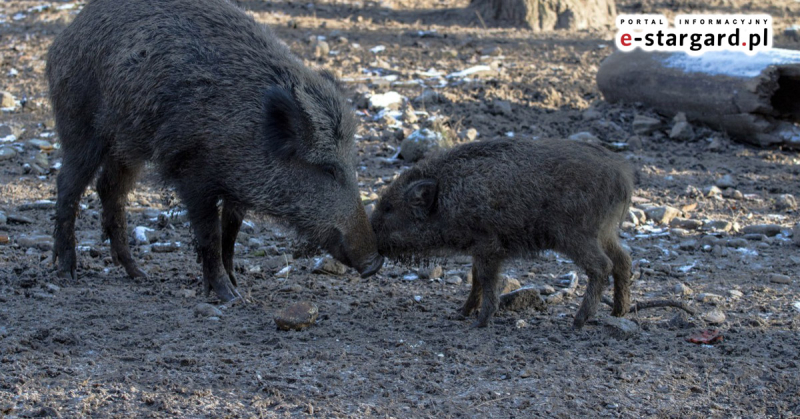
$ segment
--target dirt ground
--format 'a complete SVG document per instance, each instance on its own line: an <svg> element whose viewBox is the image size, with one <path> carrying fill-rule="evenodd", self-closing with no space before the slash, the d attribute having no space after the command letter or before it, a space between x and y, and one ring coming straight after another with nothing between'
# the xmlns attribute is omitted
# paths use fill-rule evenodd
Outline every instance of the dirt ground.
<svg viewBox="0 0 800 419"><path fill-rule="evenodd" d="M135 245L132 252L150 279L132 280L111 262L108 244L100 239L99 202L92 188L86 192L78 225L79 277L76 283L55 278L50 251L55 180L60 158L43 73L48 45L81 8L81 3L10 1L0 4L0 87L25 104L0 114L0 137L16 154L0 162L0 208L9 219L0 229L10 240L0 246L0 416L25 417L758 417L800 417L800 253L790 234L800 217L787 194L800 197L800 157L795 150L757 149L730 141L725 134L695 125L695 141L677 142L666 137L673 120L635 105L605 104L593 81L600 63L613 49L613 31L561 31L542 35L515 29L484 28L459 12L465 2L400 0L379 2L319 1L312 3L240 1L311 65L332 69L347 81L363 124L358 139L359 178L366 203L408 163L394 157L401 140L417 126L364 108L366 95L395 91L413 100L427 88L439 93L437 101L415 102L420 128L431 128L462 142L467 128L478 130L478 140L513 134L520 138L564 137L583 132L582 138L616 147L640 169L634 204L639 209L668 205L682 210L687 222L670 227L649 221L621 230L635 262L634 302L658 299L682 300L698 312L692 316L674 308L645 309L628 316L639 328L626 334L608 325L609 307L580 332L570 327L586 284L582 279L576 295L548 305L547 310L500 311L488 329L474 329L453 314L468 294L469 258L443 259L445 278L420 279L420 267L388 263L378 276L361 280L352 269L343 275L312 274L315 258L292 258L294 238L269 220L252 213L237 245L236 264L246 303L226 307L201 293L201 270L190 244L192 239L173 192L148 173L129 199L128 226L153 228L154 241L171 245ZM772 13L778 46L800 50L799 40L783 35L783 29L800 22L800 3L791 0L645 1L619 0L618 13ZM562 287L561 276L577 269L571 262L548 252L538 259L510 262L503 273L525 285ZM315 325L302 332L277 331L272 314L299 300L314 302L321 313ZM637 114L661 119L666 125L654 133L635 135L631 123ZM713 345L692 344L685 338L710 327L720 331L725 340ZM484 63L493 70L468 78L430 78L430 68L447 75ZM747 226L778 224L781 230L745 236ZM220 313L198 313L199 303L213 303ZM714 184L730 187L713 197L703 191ZM289 264L288 278L275 275Z"/></svg>

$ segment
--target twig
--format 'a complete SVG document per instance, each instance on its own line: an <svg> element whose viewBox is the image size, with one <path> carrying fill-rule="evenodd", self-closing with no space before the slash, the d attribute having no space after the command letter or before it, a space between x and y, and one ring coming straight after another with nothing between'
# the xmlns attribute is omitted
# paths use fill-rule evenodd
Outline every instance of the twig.
<svg viewBox="0 0 800 419"><path fill-rule="evenodd" d="M683 310L691 315L695 315L696 311L690 307L685 303L681 301L663 300L651 300L647 301L640 301L630 307L628 313L633 313L637 311L650 308L667 307L671 307L678 308ZM612 307L613 307L613 302L609 297L603 296L602 302Z"/></svg>
<svg viewBox="0 0 800 419"><path fill-rule="evenodd" d="M487 26L479 11L477 10L475 10L475 12L484 30L487 30Z"/></svg>

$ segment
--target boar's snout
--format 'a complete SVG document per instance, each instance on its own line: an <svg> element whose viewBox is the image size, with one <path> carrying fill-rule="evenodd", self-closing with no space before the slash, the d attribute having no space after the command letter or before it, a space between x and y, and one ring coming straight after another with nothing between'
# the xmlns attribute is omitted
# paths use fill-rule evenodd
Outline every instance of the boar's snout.
<svg viewBox="0 0 800 419"><path fill-rule="evenodd" d="M354 268L365 278L373 275L379 271L384 262L384 257L378 254L375 236L370 224L366 221L366 216L362 208L357 217L356 227L344 230L336 228L323 246L334 258L347 265Z"/></svg>

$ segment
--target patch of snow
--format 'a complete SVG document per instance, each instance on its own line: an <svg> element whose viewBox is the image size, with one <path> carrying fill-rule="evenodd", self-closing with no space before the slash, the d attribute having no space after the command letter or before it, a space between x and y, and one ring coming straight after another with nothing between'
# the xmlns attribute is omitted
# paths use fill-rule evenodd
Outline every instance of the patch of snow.
<svg viewBox="0 0 800 419"><path fill-rule="evenodd" d="M663 61L666 67L680 69L687 73L703 73L711 75L722 75L734 77L749 78L756 77L769 66L775 65L800 63L800 51L773 48L767 51L763 51L751 56L739 51L710 51L698 56L691 56L686 53L674 53Z"/></svg>

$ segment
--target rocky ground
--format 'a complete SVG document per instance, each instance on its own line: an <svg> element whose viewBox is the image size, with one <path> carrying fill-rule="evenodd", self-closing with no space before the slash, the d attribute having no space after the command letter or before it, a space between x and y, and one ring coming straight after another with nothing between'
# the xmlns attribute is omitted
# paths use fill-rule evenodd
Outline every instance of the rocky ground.
<svg viewBox="0 0 800 419"><path fill-rule="evenodd" d="M185 215L174 194L149 172L129 199L128 215L134 255L151 277L132 281L111 260L108 246L100 237L98 196L88 189L78 224L79 278L76 283L55 278L50 254L55 178L61 162L43 75L47 45L81 8L82 3L11 1L0 4L0 86L3 90L0 141L0 415L11 417L285 417L790 417L800 415L798 364L800 313L798 232L791 229L800 221L795 197L800 197L800 156L793 150L757 149L730 141L725 134L631 105L605 104L593 81L601 60L613 51L612 31L563 31L545 34L481 27L459 12L465 2L390 2L239 2L270 26L309 64L334 70L348 85L362 123L358 138L360 184L366 205L374 201L381 187L433 146L505 136L520 138L567 137L604 144L624 155L640 169L634 206L621 234L635 261L634 302L668 299L685 303L695 314L670 307L642 309L615 323L607 308L580 332L569 328L586 283L579 274L575 294L569 287L575 265L552 253L506 266L507 286L533 286L548 298L544 311L524 307L500 311L489 329L476 330L453 315L468 293L469 258L443 259L441 270L389 263L379 275L363 281L354 271L314 271L322 256L293 259L293 237L266 219L251 213L240 237L235 260L246 303L228 307L204 296ZM767 12L774 16L777 45L800 50L800 41L784 29L800 22L800 3L793 1L624 1L618 2L619 13ZM298 301L318 307L317 323L302 332L279 331L272 317ZM724 338L714 344L691 344L686 338L713 328Z"/></svg>

